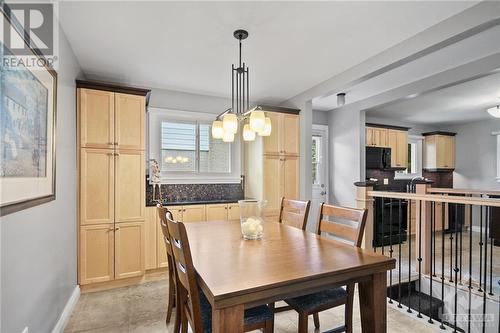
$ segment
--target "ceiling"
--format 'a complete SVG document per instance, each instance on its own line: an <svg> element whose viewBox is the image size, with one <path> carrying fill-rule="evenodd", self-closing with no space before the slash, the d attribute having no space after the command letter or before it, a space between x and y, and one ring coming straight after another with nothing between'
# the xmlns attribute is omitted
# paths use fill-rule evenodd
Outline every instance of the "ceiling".
<svg viewBox="0 0 500 333"><path fill-rule="evenodd" d="M227 97L230 93L230 65L237 62L237 42L232 35L233 29L246 28L250 34L243 47L243 59L250 67L250 94L255 102L280 103L418 33L476 4L468 1L419 2L413 1L387 2L161 2L132 2L60 1L59 12L61 25L87 77L118 81L129 84Z"/></svg>
<svg viewBox="0 0 500 333"><path fill-rule="evenodd" d="M429 124L429 125L465 123L485 119L493 119L486 111L486 109L500 104L500 73L496 73L480 78L408 99L396 102L386 106L373 109L367 110L366 114L369 116L383 118L416 124Z"/></svg>

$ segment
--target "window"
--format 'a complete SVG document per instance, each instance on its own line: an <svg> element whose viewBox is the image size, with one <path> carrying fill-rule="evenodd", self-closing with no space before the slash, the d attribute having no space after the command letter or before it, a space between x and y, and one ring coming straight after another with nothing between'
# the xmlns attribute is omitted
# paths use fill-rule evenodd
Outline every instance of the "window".
<svg viewBox="0 0 500 333"><path fill-rule="evenodd" d="M418 177L422 176L422 147L423 137L409 136L408 141L408 152L407 169L400 171L396 171L395 178L409 178Z"/></svg>
<svg viewBox="0 0 500 333"><path fill-rule="evenodd" d="M220 140L214 140L211 136L211 125L200 123L161 122L161 141L162 171L167 172L215 173L231 173L231 145Z"/></svg>
<svg viewBox="0 0 500 333"><path fill-rule="evenodd" d="M238 140L232 143L226 143L221 140L211 139L211 123L214 118L213 114L149 108L148 113L148 132L149 136L148 145L149 159L156 159L160 165L162 182L174 184L201 183L237 183L241 181L241 175L240 144Z"/></svg>
<svg viewBox="0 0 500 333"><path fill-rule="evenodd" d="M313 136L312 139L312 184L315 185L319 185L321 181L320 177L321 173L319 169L321 164L321 136Z"/></svg>

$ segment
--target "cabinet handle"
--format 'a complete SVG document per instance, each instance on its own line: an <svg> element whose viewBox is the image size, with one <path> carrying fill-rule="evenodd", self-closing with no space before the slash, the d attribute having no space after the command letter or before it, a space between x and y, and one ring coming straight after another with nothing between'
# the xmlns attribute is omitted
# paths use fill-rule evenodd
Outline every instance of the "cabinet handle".
<svg viewBox="0 0 500 333"><path fill-rule="evenodd" d="M114 142L113 145L119 145L119 143L118 142Z"/></svg>
<svg viewBox="0 0 500 333"><path fill-rule="evenodd" d="M228 207L230 209L233 207L230 207L232 206Z"/></svg>
<svg viewBox="0 0 500 333"><path fill-rule="evenodd" d="M120 154L118 153L114 153L115 156L120 156Z"/></svg>
<svg viewBox="0 0 500 333"><path fill-rule="evenodd" d="M186 212L186 209L183 209L183 212Z"/></svg>
<svg viewBox="0 0 500 333"><path fill-rule="evenodd" d="M121 228L119 227L117 227L113 230L117 231Z"/></svg>

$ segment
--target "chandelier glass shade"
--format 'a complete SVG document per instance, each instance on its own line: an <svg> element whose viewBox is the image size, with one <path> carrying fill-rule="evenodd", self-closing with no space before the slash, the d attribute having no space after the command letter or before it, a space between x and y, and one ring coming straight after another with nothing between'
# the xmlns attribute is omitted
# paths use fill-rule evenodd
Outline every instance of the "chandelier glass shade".
<svg viewBox="0 0 500 333"><path fill-rule="evenodd" d="M258 106L250 109L249 96L249 69L243 61L241 55L242 45L242 41L248 37L248 32L244 30L236 30L233 34L235 38L239 40L239 62L238 66L232 65L232 79L231 77L232 88L231 92L232 100L231 108L218 115L212 124L212 137L215 139L221 139L225 142L233 142L234 138L238 131L239 125L242 122L243 134L244 141L255 141L256 135L263 136L269 136L271 133L272 122Z"/></svg>

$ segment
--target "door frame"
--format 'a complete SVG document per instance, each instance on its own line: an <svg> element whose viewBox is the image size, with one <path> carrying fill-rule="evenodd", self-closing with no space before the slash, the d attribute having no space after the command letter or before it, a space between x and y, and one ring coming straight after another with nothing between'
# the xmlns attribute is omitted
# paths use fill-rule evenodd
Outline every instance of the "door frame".
<svg viewBox="0 0 500 333"><path fill-rule="evenodd" d="M325 189L327 192L327 200L329 201L330 197L330 193L329 191L330 185L329 162L329 130L328 125L317 124L313 124L312 129L311 136L315 134L320 133L325 136L324 137L324 154L323 158L325 170ZM312 183L311 190L313 190L313 185Z"/></svg>

